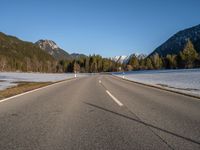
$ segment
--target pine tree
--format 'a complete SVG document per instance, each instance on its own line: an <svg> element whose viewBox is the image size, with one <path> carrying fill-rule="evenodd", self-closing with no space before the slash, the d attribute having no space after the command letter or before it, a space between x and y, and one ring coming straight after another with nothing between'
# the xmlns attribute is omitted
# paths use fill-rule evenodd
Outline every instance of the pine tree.
<svg viewBox="0 0 200 150"><path fill-rule="evenodd" d="M168 54L166 57L167 64L167 68L173 69L177 68L177 58L176 60L177 56L176 55L172 55Z"/></svg>
<svg viewBox="0 0 200 150"><path fill-rule="evenodd" d="M146 69L145 62L145 58L144 60L143 58L139 60L139 69L142 70Z"/></svg>
<svg viewBox="0 0 200 150"><path fill-rule="evenodd" d="M89 72L89 58L85 58L85 71L88 72Z"/></svg>
<svg viewBox="0 0 200 150"><path fill-rule="evenodd" d="M157 54L154 54L151 58L152 63L154 67L154 69L161 69L163 65L162 59L160 58L159 54L155 53Z"/></svg>
<svg viewBox="0 0 200 150"><path fill-rule="evenodd" d="M131 65L133 69L134 70L138 70L139 68L139 63L138 59L136 55L133 55L129 62L129 65Z"/></svg>
<svg viewBox="0 0 200 150"><path fill-rule="evenodd" d="M193 45L191 41L189 40L188 40L182 52L180 52L180 56L183 62L185 68L190 68L194 67L194 61L197 59L198 55L197 51L195 50Z"/></svg>
<svg viewBox="0 0 200 150"><path fill-rule="evenodd" d="M147 69L152 70L150 69L154 69L153 68L152 62L150 58L147 58L146 61L146 65Z"/></svg>
<svg viewBox="0 0 200 150"><path fill-rule="evenodd" d="M199 67L200 67L200 52L198 55L197 62L196 66Z"/></svg>

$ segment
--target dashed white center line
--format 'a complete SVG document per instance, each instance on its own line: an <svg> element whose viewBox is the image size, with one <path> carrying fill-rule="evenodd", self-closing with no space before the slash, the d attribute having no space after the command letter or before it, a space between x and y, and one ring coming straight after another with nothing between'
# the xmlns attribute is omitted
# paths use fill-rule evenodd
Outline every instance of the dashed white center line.
<svg viewBox="0 0 200 150"><path fill-rule="evenodd" d="M119 106L123 106L123 104L116 98L107 90L106 89L106 93L116 102Z"/></svg>

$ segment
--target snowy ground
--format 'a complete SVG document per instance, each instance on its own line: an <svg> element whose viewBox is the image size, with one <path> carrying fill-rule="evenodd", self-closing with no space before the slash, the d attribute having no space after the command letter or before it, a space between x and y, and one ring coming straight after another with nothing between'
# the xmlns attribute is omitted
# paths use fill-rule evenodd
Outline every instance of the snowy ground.
<svg viewBox="0 0 200 150"><path fill-rule="evenodd" d="M149 84L157 86L162 86L162 87L177 91L186 93L194 95L200 96L200 69L183 69L179 70L169 70L149 71L141 71L125 72L124 77L127 79L138 82L142 83ZM123 77L123 73L112 73L115 75L121 77Z"/></svg>
<svg viewBox="0 0 200 150"><path fill-rule="evenodd" d="M9 72L0 72L0 90L3 90L10 87L15 86L18 84L17 82L50 82L54 82L63 80L71 78L74 78L74 74L70 73L57 74L37 73L27 73ZM87 76L89 74L78 74L77 77Z"/></svg>

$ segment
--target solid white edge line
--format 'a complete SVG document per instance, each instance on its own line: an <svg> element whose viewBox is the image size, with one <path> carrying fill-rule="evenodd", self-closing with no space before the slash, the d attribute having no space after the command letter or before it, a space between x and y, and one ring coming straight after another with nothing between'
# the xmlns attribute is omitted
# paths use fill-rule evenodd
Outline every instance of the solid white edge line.
<svg viewBox="0 0 200 150"><path fill-rule="evenodd" d="M53 84L42 87L29 91L19 94L13 96L0 100L0 103L3 102L7 101L11 99L25 95L30 93L44 89L50 87L61 83L71 81L69 80L64 80L66 81L62 81L57 83L53 83ZM73 79L72 77L71 79Z"/></svg>
<svg viewBox="0 0 200 150"><path fill-rule="evenodd" d="M107 90L106 89L106 93L116 102L119 106L123 106L123 104L116 98Z"/></svg>

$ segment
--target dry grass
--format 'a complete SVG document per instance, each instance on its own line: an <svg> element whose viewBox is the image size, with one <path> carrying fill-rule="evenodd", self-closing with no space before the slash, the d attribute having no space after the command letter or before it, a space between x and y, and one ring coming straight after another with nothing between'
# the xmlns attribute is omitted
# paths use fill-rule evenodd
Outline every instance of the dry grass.
<svg viewBox="0 0 200 150"><path fill-rule="evenodd" d="M36 82L22 82L18 83L18 86L12 87L2 91L0 91L0 99L2 99L12 96L19 94L35 89L52 84L52 82L38 82L40 83Z"/></svg>

